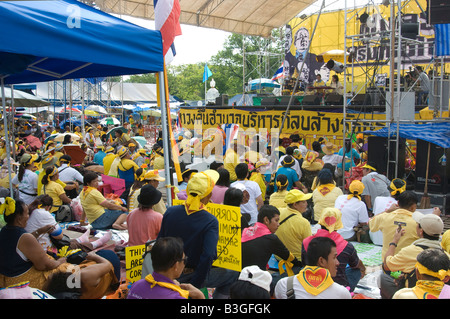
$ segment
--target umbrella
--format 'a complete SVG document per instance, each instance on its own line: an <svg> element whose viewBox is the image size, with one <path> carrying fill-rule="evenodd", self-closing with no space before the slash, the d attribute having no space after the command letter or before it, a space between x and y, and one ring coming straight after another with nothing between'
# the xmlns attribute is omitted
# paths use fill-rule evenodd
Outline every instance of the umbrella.
<svg viewBox="0 0 450 319"><path fill-rule="evenodd" d="M143 149L147 143L147 139L146 141L145 137L141 136L133 136L133 139L139 143L142 147Z"/></svg>
<svg viewBox="0 0 450 319"><path fill-rule="evenodd" d="M82 138L78 135L73 133L61 133L57 134L54 134L54 141L59 142L63 142L66 135L70 135L71 137L71 141L77 141L81 139Z"/></svg>
<svg viewBox="0 0 450 319"><path fill-rule="evenodd" d="M68 144L63 146L64 148L65 153L71 157L71 163L72 165L83 164L83 162L87 154L83 151L79 145L73 144Z"/></svg>
<svg viewBox="0 0 450 319"><path fill-rule="evenodd" d="M248 89L251 90L258 90L262 88L279 88L282 86L278 83L270 79L264 78L259 78L261 79L256 79L249 81L248 85Z"/></svg>
<svg viewBox="0 0 450 319"><path fill-rule="evenodd" d="M101 125L113 125L120 124L120 122L117 118L109 117L108 117L103 119L100 122Z"/></svg>
<svg viewBox="0 0 450 319"><path fill-rule="evenodd" d="M58 112L61 113L70 113L72 110L72 113L80 113L80 114L82 113L81 110L80 110L76 108L64 108L64 107Z"/></svg>
<svg viewBox="0 0 450 319"><path fill-rule="evenodd" d="M98 112L96 113L106 114L108 113L104 107L97 105L90 105L88 106L87 106L85 110L87 111L88 110Z"/></svg>
<svg viewBox="0 0 450 319"><path fill-rule="evenodd" d="M24 137L24 140L26 140L28 144L29 144L32 149L40 149L38 148L42 147L42 143L41 143L40 139L32 135L27 135L29 136Z"/></svg>
<svg viewBox="0 0 450 319"><path fill-rule="evenodd" d="M84 111L85 115L90 116L97 116L101 115L97 112L92 110L86 110Z"/></svg>
<svg viewBox="0 0 450 319"><path fill-rule="evenodd" d="M111 135L113 140L115 138L114 136L116 131L119 130L123 132L123 133L127 133L128 131L127 129L121 126L117 126L119 127L115 127L110 130L106 133L106 138L109 139Z"/></svg>
<svg viewBox="0 0 450 319"><path fill-rule="evenodd" d="M36 120L36 117L30 114L17 114L16 113L15 118L22 119L32 120Z"/></svg>

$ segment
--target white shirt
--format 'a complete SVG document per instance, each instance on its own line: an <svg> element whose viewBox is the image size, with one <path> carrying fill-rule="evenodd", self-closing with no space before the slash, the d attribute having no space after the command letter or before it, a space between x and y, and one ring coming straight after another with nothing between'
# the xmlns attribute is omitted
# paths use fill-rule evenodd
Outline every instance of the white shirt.
<svg viewBox="0 0 450 319"><path fill-rule="evenodd" d="M397 202L393 197L387 196L378 196L375 200L374 202L373 211L372 211L374 215L377 215L386 211L394 204L397 204ZM376 245L382 246L383 244L383 234L381 230L374 232L369 232L369 235L373 243Z"/></svg>
<svg viewBox="0 0 450 319"><path fill-rule="evenodd" d="M249 226L257 222L258 210L256 198L262 195L261 190L258 184L253 181L245 180L243 181L236 181L229 186L233 187L239 183L244 185L249 194L249 199L248 203L240 205L241 212L242 214L246 213L250 214L251 218L249 222Z"/></svg>
<svg viewBox="0 0 450 319"><path fill-rule="evenodd" d="M315 296L307 292L300 283L296 277L293 282L293 287L295 295L295 299L351 299L350 292L343 286L335 282L329 287L325 290L319 294ZM274 293L275 299L287 299L287 294L286 296L287 288L287 284L288 276L279 280L275 287Z"/></svg>
<svg viewBox="0 0 450 319"><path fill-rule="evenodd" d="M26 169L22 179L23 180L19 182L17 173L12 180L12 184L18 185L19 193L19 198L25 202L25 204L29 205L36 198L37 194L38 175L34 172L30 170Z"/></svg>
<svg viewBox="0 0 450 319"><path fill-rule="evenodd" d="M351 238L355 234L353 227L357 226L360 223L368 223L369 219L367 208L364 202L355 197L348 199L348 195L341 195L336 199L335 203L335 207L341 210L342 216L342 220L343 228L336 231L345 239Z"/></svg>
<svg viewBox="0 0 450 319"><path fill-rule="evenodd" d="M71 167L66 164L62 164L58 169L59 173L59 179L64 182L69 182L78 181L79 183L83 183L83 175L77 170Z"/></svg>
<svg viewBox="0 0 450 319"><path fill-rule="evenodd" d="M336 152L336 154L326 155L325 154L322 158L322 160L324 164L328 163L336 167L339 163L342 163L343 157L342 155L338 155Z"/></svg>
<svg viewBox="0 0 450 319"><path fill-rule="evenodd" d="M56 224L56 220L49 212L44 209L35 209L31 214L27 222L25 229L29 234L44 226ZM52 244L48 233L44 233L38 240L41 245L45 251L49 248L51 248Z"/></svg>

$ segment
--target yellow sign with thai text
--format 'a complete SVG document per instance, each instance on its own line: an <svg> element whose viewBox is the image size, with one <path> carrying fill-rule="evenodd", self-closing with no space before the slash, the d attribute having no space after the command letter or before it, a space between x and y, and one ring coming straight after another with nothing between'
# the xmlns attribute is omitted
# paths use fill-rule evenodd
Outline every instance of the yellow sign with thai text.
<svg viewBox="0 0 450 319"><path fill-rule="evenodd" d="M214 261L213 266L224 268L240 272L242 269L241 246L241 218L240 207L210 203L207 206L207 210L217 218L219 223L219 238L217 246L217 259ZM180 200L174 200L172 205L184 205L184 201Z"/></svg>

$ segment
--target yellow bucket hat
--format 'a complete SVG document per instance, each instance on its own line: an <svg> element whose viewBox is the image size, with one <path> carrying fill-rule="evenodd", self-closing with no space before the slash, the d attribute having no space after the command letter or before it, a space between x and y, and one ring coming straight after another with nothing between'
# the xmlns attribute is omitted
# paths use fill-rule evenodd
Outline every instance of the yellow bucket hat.
<svg viewBox="0 0 450 319"><path fill-rule="evenodd" d="M146 172L144 176L144 180L150 180L165 181L165 178L161 177L158 170L150 170Z"/></svg>
<svg viewBox="0 0 450 319"><path fill-rule="evenodd" d="M323 226L327 228L329 231L331 233L336 230L343 228L342 220L341 219L342 215L341 211L337 208L331 207L326 207L322 212L321 218L320 219L318 223Z"/></svg>
<svg viewBox="0 0 450 319"><path fill-rule="evenodd" d="M126 147L122 146L122 148L121 146L117 153L119 157L119 158L123 158L128 152L128 149Z"/></svg>
<svg viewBox="0 0 450 319"><path fill-rule="evenodd" d="M311 198L312 197L312 193L305 194L301 191L297 189L292 189L286 194L285 199L285 203L290 204L297 203L295 202L301 201L305 201Z"/></svg>

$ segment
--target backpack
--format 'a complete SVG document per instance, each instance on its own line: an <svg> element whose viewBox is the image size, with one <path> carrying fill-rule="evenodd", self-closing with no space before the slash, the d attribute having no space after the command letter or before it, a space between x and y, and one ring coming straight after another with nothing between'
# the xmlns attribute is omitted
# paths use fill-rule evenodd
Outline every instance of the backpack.
<svg viewBox="0 0 450 319"><path fill-rule="evenodd" d="M75 220L73 211L70 205L61 205L55 213L55 219L58 223L69 222L74 221Z"/></svg>

